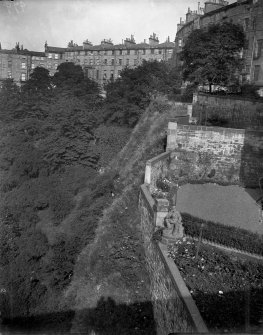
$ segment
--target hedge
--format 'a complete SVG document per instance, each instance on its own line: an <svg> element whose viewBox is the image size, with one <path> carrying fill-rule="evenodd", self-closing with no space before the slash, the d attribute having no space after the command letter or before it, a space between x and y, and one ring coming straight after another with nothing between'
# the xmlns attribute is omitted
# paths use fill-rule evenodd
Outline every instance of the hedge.
<svg viewBox="0 0 263 335"><path fill-rule="evenodd" d="M190 215L186 213L181 213L182 217L183 225L185 230L185 234L194 237L198 237L200 234L201 224L204 224L202 233L202 237L210 241L230 247L245 251L251 253L263 255L263 236L256 234L244 229L204 220Z"/></svg>

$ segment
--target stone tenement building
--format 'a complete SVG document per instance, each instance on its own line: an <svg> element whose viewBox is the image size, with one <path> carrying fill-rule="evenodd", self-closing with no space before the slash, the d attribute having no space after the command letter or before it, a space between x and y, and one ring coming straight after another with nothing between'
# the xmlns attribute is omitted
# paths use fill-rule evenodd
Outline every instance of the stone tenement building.
<svg viewBox="0 0 263 335"><path fill-rule="evenodd" d="M104 39L100 45L93 46L88 40L84 41L82 46L74 46L65 48L48 46L46 42L45 47L45 52L37 52L25 50L0 50L0 80L7 78L13 78L17 82L22 82L28 79L30 74L36 66L42 66L49 70L51 75L55 73L58 65L63 62L74 62L82 67L87 77L96 81L101 85L108 80L117 78L122 70L127 66L133 68L141 64L143 60L151 61L149 60L165 61L172 57L173 50L175 44L168 39L163 43L159 43L158 37L154 33L150 36L148 44L144 39L143 43L136 44L133 36L126 38L122 44L114 45L112 41Z"/></svg>
<svg viewBox="0 0 263 335"><path fill-rule="evenodd" d="M245 64L241 75L243 80L247 80L252 83L254 83L259 87L263 95L263 0L236 0L238 1L230 5L227 1L221 0L209 0L205 2L204 8L200 8L200 4L198 1L198 9L193 11L189 8L184 22L181 18L179 23L177 26L177 32L175 42L175 53L177 62L180 62L179 58L179 54L182 50L185 41L192 30L206 27L210 24L214 24L220 22L231 22L235 24L241 24L244 29L248 43L248 47L243 52L242 56L245 60Z"/></svg>

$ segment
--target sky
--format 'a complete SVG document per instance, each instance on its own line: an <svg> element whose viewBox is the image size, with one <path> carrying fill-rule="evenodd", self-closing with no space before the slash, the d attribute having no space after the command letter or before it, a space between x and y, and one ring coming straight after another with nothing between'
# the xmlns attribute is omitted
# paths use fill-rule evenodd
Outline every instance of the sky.
<svg viewBox="0 0 263 335"><path fill-rule="evenodd" d="M44 51L44 45L45 41L51 46L66 47L69 41L72 40L80 46L87 39L97 46L104 39L112 39L114 44L122 43L122 40L133 35L137 44L143 42L145 38L147 42L149 37L153 32L157 34L160 42L164 42L169 35L172 42L175 38L177 27L181 17L185 20L185 15L189 6L193 10L197 9L198 0L16 0L12 1L6 0L0 1L0 40L2 49L12 49L17 41L29 50L40 51ZM200 0L201 8L204 4L204 0Z"/></svg>

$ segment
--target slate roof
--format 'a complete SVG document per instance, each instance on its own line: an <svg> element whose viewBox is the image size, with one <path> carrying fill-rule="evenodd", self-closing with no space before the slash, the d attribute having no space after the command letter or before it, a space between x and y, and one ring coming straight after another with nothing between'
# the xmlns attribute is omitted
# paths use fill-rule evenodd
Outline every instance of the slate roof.
<svg viewBox="0 0 263 335"><path fill-rule="evenodd" d="M36 56L38 56L45 57L45 53L43 52L31 51L26 49L17 51L16 49L9 50L5 49L1 49L3 50L0 50L0 53L7 54L25 55Z"/></svg>
<svg viewBox="0 0 263 335"><path fill-rule="evenodd" d="M56 52L58 53L65 52L67 48L56 47L50 46L48 46L45 48L46 52ZM83 47L82 48L83 50Z"/></svg>

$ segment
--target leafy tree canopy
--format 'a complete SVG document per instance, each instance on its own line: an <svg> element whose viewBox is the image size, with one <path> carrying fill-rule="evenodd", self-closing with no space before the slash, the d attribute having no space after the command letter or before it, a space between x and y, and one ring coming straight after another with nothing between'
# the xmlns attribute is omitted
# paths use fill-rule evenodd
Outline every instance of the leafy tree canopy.
<svg viewBox="0 0 263 335"><path fill-rule="evenodd" d="M21 94L20 89L17 84L12 80L14 79L5 79L2 83L0 90L0 120L3 121L7 122L12 120L12 119L17 117L18 112L21 106Z"/></svg>
<svg viewBox="0 0 263 335"><path fill-rule="evenodd" d="M116 124L134 126L142 113L149 103L152 96L158 93L169 94L179 86L179 75L177 69L169 63L153 61L143 61L143 64L133 69L125 68L121 73L121 77L114 82L110 82L106 87L107 94L105 111L104 114L106 121Z"/></svg>
<svg viewBox="0 0 263 335"><path fill-rule="evenodd" d="M52 88L51 82L51 78L48 70L42 67L36 67L30 75L30 77L23 87L23 92L27 92L30 94L37 94L41 93L42 94L46 94L50 92Z"/></svg>
<svg viewBox="0 0 263 335"><path fill-rule="evenodd" d="M183 61L183 79L198 85L216 85L227 86L236 81L236 77L237 71L241 69L242 63L239 52L245 47L245 35L241 26L227 22L222 23L209 26L208 29L203 28L198 30L194 30L189 36L184 46L181 54L181 58Z"/></svg>
<svg viewBox="0 0 263 335"><path fill-rule="evenodd" d="M85 78L84 73L80 65L76 65L71 62L66 62L58 65L57 71L54 75L52 79L52 83L54 84L55 88L55 92L61 94L61 92L64 96L73 95L86 100L90 100L92 98L99 100L100 89L99 85L95 82L87 78Z"/></svg>

